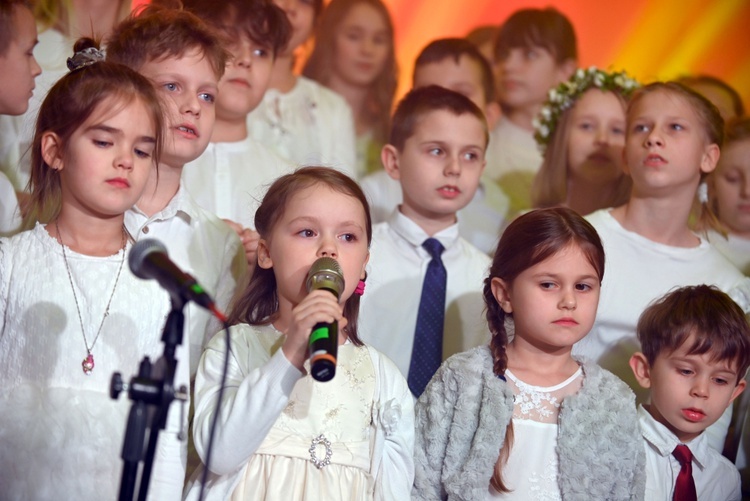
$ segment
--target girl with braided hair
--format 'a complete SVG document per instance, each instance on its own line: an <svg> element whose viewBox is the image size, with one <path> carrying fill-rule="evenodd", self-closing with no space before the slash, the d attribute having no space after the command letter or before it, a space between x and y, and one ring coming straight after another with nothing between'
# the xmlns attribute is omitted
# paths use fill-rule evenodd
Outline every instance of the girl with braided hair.
<svg viewBox="0 0 750 501"><path fill-rule="evenodd" d="M491 339L490 344L450 357L438 370L417 403L415 460L416 474L412 499L643 499L645 454L639 436L633 393L621 380L592 363L572 357L572 346L589 332L594 322L604 270L604 250L594 228L570 208L552 208L528 212L509 225L500 240L483 290Z"/></svg>

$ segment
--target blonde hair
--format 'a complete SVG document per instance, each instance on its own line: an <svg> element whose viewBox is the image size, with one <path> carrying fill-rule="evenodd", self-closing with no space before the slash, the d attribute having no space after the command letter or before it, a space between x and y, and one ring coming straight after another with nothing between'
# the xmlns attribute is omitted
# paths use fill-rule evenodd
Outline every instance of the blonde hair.
<svg viewBox="0 0 750 501"><path fill-rule="evenodd" d="M573 111L575 104L562 112L556 127L552 132L544 153L543 162L534 179L531 189L532 206L536 208L552 207L566 203L568 187L568 170L569 132ZM632 184L631 178L623 173L616 183L610 199L602 208L619 206L627 202ZM625 109L627 105L626 97L622 93L612 90L606 90L616 96Z"/></svg>

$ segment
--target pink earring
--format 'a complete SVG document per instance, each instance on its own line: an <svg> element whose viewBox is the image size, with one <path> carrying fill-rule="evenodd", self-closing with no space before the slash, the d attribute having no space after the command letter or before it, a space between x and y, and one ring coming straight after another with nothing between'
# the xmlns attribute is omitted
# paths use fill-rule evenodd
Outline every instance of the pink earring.
<svg viewBox="0 0 750 501"><path fill-rule="evenodd" d="M360 279L356 288L354 292L355 295L361 296L364 294L365 288L365 281L361 279Z"/></svg>

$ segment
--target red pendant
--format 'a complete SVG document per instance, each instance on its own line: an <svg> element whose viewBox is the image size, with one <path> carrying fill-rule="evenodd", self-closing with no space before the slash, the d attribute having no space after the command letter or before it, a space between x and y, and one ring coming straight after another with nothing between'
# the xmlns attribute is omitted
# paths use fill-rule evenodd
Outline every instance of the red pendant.
<svg viewBox="0 0 750 501"><path fill-rule="evenodd" d="M83 371L85 375L90 375L90 374L95 366L93 354L89 353L86 358L82 361L82 365Z"/></svg>

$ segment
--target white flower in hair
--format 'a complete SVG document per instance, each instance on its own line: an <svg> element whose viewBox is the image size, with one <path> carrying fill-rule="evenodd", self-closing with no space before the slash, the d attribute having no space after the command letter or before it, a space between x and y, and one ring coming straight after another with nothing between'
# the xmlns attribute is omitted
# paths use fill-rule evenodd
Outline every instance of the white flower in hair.
<svg viewBox="0 0 750 501"><path fill-rule="evenodd" d="M624 72L617 72L609 73L592 66L585 70L581 68L577 69L571 79L560 84L556 87L549 90L547 99L533 123L535 130L534 138L543 154L549 141L556 128L562 113L573 105L583 93L593 87L606 91L616 92L628 97L640 84Z"/></svg>

